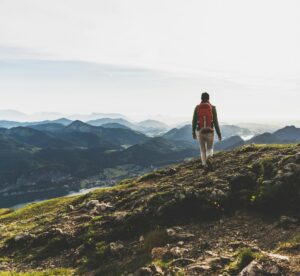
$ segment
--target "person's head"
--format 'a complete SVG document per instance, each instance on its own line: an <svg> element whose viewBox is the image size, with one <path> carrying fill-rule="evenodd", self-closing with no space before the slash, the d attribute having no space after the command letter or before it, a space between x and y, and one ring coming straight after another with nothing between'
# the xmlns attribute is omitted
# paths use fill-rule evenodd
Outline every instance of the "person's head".
<svg viewBox="0 0 300 276"><path fill-rule="evenodd" d="M208 102L210 97L208 93L207 92L203 92L205 93L202 93L201 98L202 101L204 102Z"/></svg>

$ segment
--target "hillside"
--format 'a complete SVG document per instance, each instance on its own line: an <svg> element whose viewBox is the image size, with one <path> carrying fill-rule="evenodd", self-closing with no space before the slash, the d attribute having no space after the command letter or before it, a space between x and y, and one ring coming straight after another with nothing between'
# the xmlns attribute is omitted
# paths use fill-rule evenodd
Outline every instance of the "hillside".
<svg viewBox="0 0 300 276"><path fill-rule="evenodd" d="M214 158L214 171L204 171L198 160L194 160L151 173L138 178L125 180L113 188L95 190L87 195L54 199L40 203L34 204L14 212L0 208L0 271L28 271L47 270L49 275L233 275L300 275L300 269L300 185L300 145L245 146L235 150L216 154Z"/></svg>
<svg viewBox="0 0 300 276"><path fill-rule="evenodd" d="M188 144L169 141L159 138L149 138L144 135L128 129L108 129L95 127L79 122L75 122L61 131L50 133L26 127L20 127L9 129L0 129L0 207L11 207L17 204L66 195L71 192L86 188L107 185L113 185L121 179L142 174L152 169L181 161L188 157L197 156L197 151ZM147 140L142 144L137 144L131 147L122 148L117 144L141 142ZM115 139L109 139L112 135ZM81 131L76 131L77 127ZM91 132L87 131L91 128Z"/></svg>

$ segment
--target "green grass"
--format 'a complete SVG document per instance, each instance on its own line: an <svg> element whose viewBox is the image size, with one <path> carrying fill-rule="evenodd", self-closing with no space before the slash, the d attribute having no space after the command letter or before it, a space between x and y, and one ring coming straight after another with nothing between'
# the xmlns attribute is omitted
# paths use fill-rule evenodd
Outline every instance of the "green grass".
<svg viewBox="0 0 300 276"><path fill-rule="evenodd" d="M280 251L284 251L295 250L300 251L300 233L297 233L291 238L285 242L279 244L279 245L276 251L278 252Z"/></svg>
<svg viewBox="0 0 300 276"><path fill-rule="evenodd" d="M14 211L11 209L6 208L2 208L1 210L0 208L0 217L9 213L10 213Z"/></svg>
<svg viewBox="0 0 300 276"><path fill-rule="evenodd" d="M108 246L106 242L102 241L97 243L96 244L95 246L96 254L99 258L102 258L107 254L108 250Z"/></svg>
<svg viewBox="0 0 300 276"><path fill-rule="evenodd" d="M260 256L260 254L256 252L255 252L250 248L241 248L237 253L235 257L235 260L230 263L225 269L225 271L229 273L231 275L236 275L253 260L259 258Z"/></svg>
<svg viewBox="0 0 300 276"><path fill-rule="evenodd" d="M153 263L157 265L163 269L168 269L172 261L165 261L158 259L154 260Z"/></svg>
<svg viewBox="0 0 300 276"><path fill-rule="evenodd" d="M296 144L292 144L292 143L290 144L254 144L254 146L258 149L264 148L267 149L281 149L290 147Z"/></svg>
<svg viewBox="0 0 300 276"><path fill-rule="evenodd" d="M53 276L62 275L66 276L75 275L75 271L70 269L67 269L61 268L59 269L52 269L41 271L20 272L0 272L0 276Z"/></svg>
<svg viewBox="0 0 300 276"><path fill-rule="evenodd" d="M69 204L71 204L73 200L79 197L80 196L74 196L72 197L61 197L44 201L37 203L30 204L13 212L0 216L0 222L5 223L7 223L14 220L21 220L30 219L36 216L44 215L48 215L52 213L54 213L54 215L57 215L57 212L61 210Z"/></svg>
<svg viewBox="0 0 300 276"><path fill-rule="evenodd" d="M57 219L59 213L64 212L69 204L71 204L78 196L72 197L62 197L44 201L37 203L32 204L9 213L0 215L0 231L2 235L0 242L0 248L6 240L15 236L21 234L25 232L30 232L34 229L35 230L41 230L47 227L53 220Z"/></svg>

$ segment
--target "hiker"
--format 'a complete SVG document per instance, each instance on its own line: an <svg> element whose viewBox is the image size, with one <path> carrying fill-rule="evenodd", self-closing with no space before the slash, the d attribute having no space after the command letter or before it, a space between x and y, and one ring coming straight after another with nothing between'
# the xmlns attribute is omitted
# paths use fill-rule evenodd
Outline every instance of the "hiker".
<svg viewBox="0 0 300 276"><path fill-rule="evenodd" d="M214 133L214 127L217 133L219 141L223 140L222 139L218 121L216 107L212 105L209 100L209 94L205 91L201 96L201 104L197 105L194 111L192 126L192 131L193 139L197 139L199 143L202 165L210 168L211 164L210 160L213 155Z"/></svg>

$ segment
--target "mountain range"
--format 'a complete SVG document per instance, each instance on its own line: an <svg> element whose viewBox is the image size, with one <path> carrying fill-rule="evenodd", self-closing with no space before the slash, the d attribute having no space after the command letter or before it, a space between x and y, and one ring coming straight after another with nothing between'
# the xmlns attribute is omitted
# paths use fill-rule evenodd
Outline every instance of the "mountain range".
<svg viewBox="0 0 300 276"><path fill-rule="evenodd" d="M164 129L164 133L153 138L138 130L130 128L130 124L124 125L124 119L115 119L96 121L100 126L92 125L78 120L72 121L65 119L52 121L47 121L9 128L0 128L0 205L6 207L26 201L33 201L37 199L63 195L76 190L102 185L112 185L122 178L130 177L163 166L181 161L199 155L198 144L192 138L191 125L186 125L181 128L177 128L166 131L166 125L155 121L142 122L139 126L151 128L158 133ZM251 131L237 126L227 125L221 125L221 130L225 138L222 142L216 142L215 147L216 151L233 149L242 145L254 143L260 144L281 143L296 143L300 141L299 129L293 126L286 127L271 133L259 134L246 141L241 137L249 135Z"/></svg>
<svg viewBox="0 0 300 276"><path fill-rule="evenodd" d="M216 150L227 150L236 148L246 144L279 144L296 143L300 142L300 128L296 128L295 126L287 126L271 133L267 132L253 136L249 130L235 126L225 125L221 125L221 130L223 138L223 141L219 142L216 142L215 147ZM177 129L177 128L171 130L163 135L164 138L172 140L177 141L193 142L192 135L192 129L191 125L186 125L181 128ZM253 137L249 139L243 139L244 135L245 136ZM214 138L217 139L217 137Z"/></svg>
<svg viewBox="0 0 300 276"><path fill-rule="evenodd" d="M113 127L93 126L80 121L75 121L66 126L56 123L46 123L24 127L16 127L8 129L0 128L0 206L11 206L22 202L62 195L81 188L87 188L99 185L111 185L121 177L122 178L143 173L154 168L180 161L196 155L195 146L189 143L167 140L161 137L151 138L142 133L123 127L119 128ZM106 173L110 169L110 174Z"/></svg>

